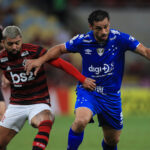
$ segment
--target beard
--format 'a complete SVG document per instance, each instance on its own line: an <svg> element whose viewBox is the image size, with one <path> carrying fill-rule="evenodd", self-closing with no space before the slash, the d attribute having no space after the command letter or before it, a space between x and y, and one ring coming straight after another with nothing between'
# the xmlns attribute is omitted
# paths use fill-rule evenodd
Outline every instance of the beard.
<svg viewBox="0 0 150 150"><path fill-rule="evenodd" d="M96 36L97 42L101 44L106 44L108 40L108 35L106 34L101 36Z"/></svg>
<svg viewBox="0 0 150 150"><path fill-rule="evenodd" d="M18 58L20 55L20 51L16 51L15 49L15 53L14 53L13 49L12 51L6 51L8 52L8 56L9 56L13 58Z"/></svg>

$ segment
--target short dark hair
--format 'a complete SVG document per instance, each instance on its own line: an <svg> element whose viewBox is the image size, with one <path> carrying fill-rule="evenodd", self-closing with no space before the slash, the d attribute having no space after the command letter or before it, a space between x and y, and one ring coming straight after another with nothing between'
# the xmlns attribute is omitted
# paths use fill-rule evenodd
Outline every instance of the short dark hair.
<svg viewBox="0 0 150 150"><path fill-rule="evenodd" d="M89 16L88 19L89 24L92 25L93 25L94 21L98 22L96 21L102 21L106 18L108 18L108 21L110 19L109 16L108 12L101 10L97 10L93 11Z"/></svg>

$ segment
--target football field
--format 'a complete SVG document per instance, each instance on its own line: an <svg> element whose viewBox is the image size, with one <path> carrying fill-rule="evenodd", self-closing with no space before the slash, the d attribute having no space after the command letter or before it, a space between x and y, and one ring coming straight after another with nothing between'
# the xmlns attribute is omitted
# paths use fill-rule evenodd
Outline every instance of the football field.
<svg viewBox="0 0 150 150"><path fill-rule="evenodd" d="M150 150L150 116L130 116L124 118L124 126L120 142L118 146L118 150ZM55 123L51 132L49 143L49 144L46 150L66 150L67 145L67 141L68 131L74 118L73 116L60 116L55 118ZM94 117L95 123L93 124L89 124L86 129L85 132L85 136L82 144L79 149L80 150L102 150L101 145L102 137L102 133L101 128L98 127L98 124L96 116L95 119ZM27 122L21 131L11 142L8 146L8 150L31 150L32 148L32 142L37 131L30 126L29 127L28 122Z"/></svg>

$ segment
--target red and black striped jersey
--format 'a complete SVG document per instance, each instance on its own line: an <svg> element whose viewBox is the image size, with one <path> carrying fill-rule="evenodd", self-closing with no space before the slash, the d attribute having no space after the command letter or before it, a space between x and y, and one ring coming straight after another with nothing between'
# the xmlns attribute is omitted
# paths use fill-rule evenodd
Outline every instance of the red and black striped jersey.
<svg viewBox="0 0 150 150"><path fill-rule="evenodd" d="M22 44L22 47L19 54L15 55L15 57L8 54L9 53L5 50L1 51L0 54L0 68L5 71L4 72L6 77L10 82L11 92L10 103L12 104L27 105L29 104L44 103L50 104L50 97L48 92L48 88L46 79L46 75L44 70L44 66L41 67L37 75L35 77L34 74L34 68L27 77L26 72L24 68L26 60L29 59L35 59L41 56L46 53L46 49L43 48L37 45L29 44ZM83 83L86 77L81 74L74 66L64 60L60 58L58 58L52 61L48 61L49 64L53 66L61 69L73 76L82 83Z"/></svg>
<svg viewBox="0 0 150 150"><path fill-rule="evenodd" d="M22 47L19 54L18 53L16 57L13 57L5 50L0 53L0 67L3 71L4 70L5 75L10 82L11 86L11 92L10 103L13 104L17 104L21 105L21 104L25 105L39 103L45 103L50 104L50 99L48 91L48 87L47 84L45 71L43 66L41 67L37 75L38 76L34 76L33 69L27 77L24 67L26 59L33 59L43 55L46 51L47 50L37 45L29 44L22 44Z"/></svg>

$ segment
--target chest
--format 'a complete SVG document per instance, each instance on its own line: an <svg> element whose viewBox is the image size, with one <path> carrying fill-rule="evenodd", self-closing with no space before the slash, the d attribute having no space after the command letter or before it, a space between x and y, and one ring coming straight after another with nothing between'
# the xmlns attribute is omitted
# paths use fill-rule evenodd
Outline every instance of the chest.
<svg viewBox="0 0 150 150"><path fill-rule="evenodd" d="M123 53L121 51L121 47L114 42L111 42L103 46L99 44L85 44L83 45L81 53L83 60L84 61L91 63L95 63L95 64L99 63L97 64L103 63L103 64L107 62L113 62L118 60L119 59L123 56Z"/></svg>
<svg viewBox="0 0 150 150"><path fill-rule="evenodd" d="M13 83L14 84L19 84L20 82L24 83L22 82L28 82L26 81L32 80L33 76L33 72L31 71L28 77L26 74L26 72L24 66L25 68L25 64L27 59L31 59L33 57L31 56L26 54L26 56L24 52L21 56L15 58L11 58L7 57L7 60L5 56L5 59L5 61L4 59L2 63L3 67L4 72L5 70L5 75L9 81Z"/></svg>

